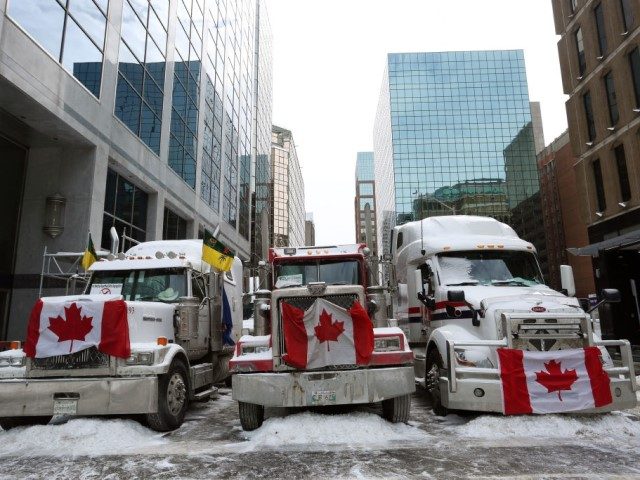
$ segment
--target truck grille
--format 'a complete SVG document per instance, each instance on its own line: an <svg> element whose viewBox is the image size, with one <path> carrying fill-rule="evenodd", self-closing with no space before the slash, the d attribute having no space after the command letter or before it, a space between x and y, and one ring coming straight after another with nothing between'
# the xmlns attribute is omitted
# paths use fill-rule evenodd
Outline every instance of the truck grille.
<svg viewBox="0 0 640 480"><path fill-rule="evenodd" d="M307 310L314 302L317 298L321 298L338 306L345 309L349 309L358 298L358 294L343 294L339 295L331 295L319 297L315 296L292 297L286 298L282 298L281 301L285 301L286 303L302 310Z"/></svg>
<svg viewBox="0 0 640 480"><path fill-rule="evenodd" d="M87 349L67 355L62 355L44 358L34 358L32 362L32 368L40 370L62 370L107 367L109 364L109 356L100 351L93 346Z"/></svg>

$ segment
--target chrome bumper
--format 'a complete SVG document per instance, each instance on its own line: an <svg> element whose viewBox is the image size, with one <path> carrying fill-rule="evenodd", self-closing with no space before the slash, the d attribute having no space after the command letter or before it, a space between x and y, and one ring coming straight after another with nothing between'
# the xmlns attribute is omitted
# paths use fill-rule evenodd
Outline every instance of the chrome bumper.
<svg viewBox="0 0 640 480"><path fill-rule="evenodd" d="M448 409L503 413L501 381L492 379L474 378L457 379L457 387L455 392L451 391L449 379L445 377L440 377L440 390L442 394L442 404ZM628 379L610 378L610 385L613 402L606 406L598 408L567 413L601 413L634 408L637 404L636 395ZM477 389L482 389L483 397L477 397L474 392Z"/></svg>
<svg viewBox="0 0 640 480"><path fill-rule="evenodd" d="M273 407L297 407L327 405L356 404L371 403L415 392L415 382L413 366L398 367L354 370L334 371L236 374L232 375L233 389L233 400Z"/></svg>
<svg viewBox="0 0 640 480"><path fill-rule="evenodd" d="M99 415L153 413L158 412L157 376L147 377L111 378L68 378L46 379L16 379L0 380L0 417L21 416L45 416L54 414L54 404L57 399L77 399L77 415Z"/></svg>

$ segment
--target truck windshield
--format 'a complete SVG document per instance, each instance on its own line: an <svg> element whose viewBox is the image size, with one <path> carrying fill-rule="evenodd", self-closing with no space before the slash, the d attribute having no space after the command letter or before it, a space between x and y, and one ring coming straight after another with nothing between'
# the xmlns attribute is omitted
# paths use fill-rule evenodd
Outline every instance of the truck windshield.
<svg viewBox="0 0 640 480"><path fill-rule="evenodd" d="M534 254L522 251L490 251L468 251L454 252L438 255L441 278L441 283L448 286L479 285L508 286L531 286L544 283Z"/></svg>
<svg viewBox="0 0 640 480"><path fill-rule="evenodd" d="M157 301L168 303L176 303L180 297L186 296L187 292L186 273L184 268L164 268L163 269L98 271L94 271L87 292L93 294L122 295L124 300Z"/></svg>
<svg viewBox="0 0 640 480"><path fill-rule="evenodd" d="M311 282L324 282L328 285L347 285L360 284L360 276L359 263L355 260L351 260L323 261L317 260L281 265L277 265L275 273L275 288L282 288L305 285Z"/></svg>

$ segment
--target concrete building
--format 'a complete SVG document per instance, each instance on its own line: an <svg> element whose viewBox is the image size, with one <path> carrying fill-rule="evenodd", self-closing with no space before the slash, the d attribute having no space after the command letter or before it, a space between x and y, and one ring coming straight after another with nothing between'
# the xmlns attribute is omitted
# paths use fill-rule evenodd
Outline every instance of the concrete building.
<svg viewBox="0 0 640 480"><path fill-rule="evenodd" d="M220 226L219 237L247 260L250 254L252 159L270 152L256 138L270 138L270 86L256 89L256 64L270 69L268 45L260 45L260 28L268 28L267 21L256 25L259 11L266 17L260 0L181 1L87 0L69 2L0 0L0 154L4 161L0 190L2 195L0 285L0 338L23 339L29 311L38 295L43 250L81 252L86 246L89 231L97 248L109 249L109 229L115 225L127 249L133 241L193 237ZM44 295L59 292L48 288L61 284L45 284Z"/></svg>
<svg viewBox="0 0 640 480"><path fill-rule="evenodd" d="M537 159L540 178L540 188L542 203L542 215L547 247L549 267L549 285L556 289L561 289L560 273L559 269L560 265L567 264L573 267L576 286L576 296L586 298L595 291L591 257L575 256L568 253L567 248L579 248L588 245L587 225L576 213L579 209L580 198L577 187L577 180L573 166L576 160L571 149L568 130L538 154Z"/></svg>
<svg viewBox="0 0 640 480"><path fill-rule="evenodd" d="M535 138L536 131L541 138L539 105L530 105L523 52L519 50L422 53L396 53L388 55L374 128L375 181L378 244L383 252L388 251L390 230L396 225L409 221L436 215L465 214L488 215L511 224L522 237L535 243L539 251L544 252L544 233L532 223L531 208L539 208L539 184L535 156L537 143L541 149L545 141Z"/></svg>
<svg viewBox="0 0 640 480"><path fill-rule="evenodd" d="M580 201L579 214L587 225L589 245L575 250L576 254L592 256L597 288L619 288L623 303L613 306L611 318L603 318L603 334L612 337L629 339L634 345L640 345L640 219L640 28L640 2L628 0L610 1L593 0L567 1L553 0L553 8L556 31L561 36L558 46L564 92L570 96L566 105L572 151L576 158L574 166Z"/></svg>
<svg viewBox="0 0 640 480"><path fill-rule="evenodd" d="M316 243L315 238L315 226L313 218L313 213L308 212L306 215L305 224L305 243L304 241L305 246L315 246Z"/></svg>
<svg viewBox="0 0 640 480"><path fill-rule="evenodd" d="M300 246L305 244L305 198L304 183L295 145L291 131L273 125L272 130L271 157L272 177L272 222L273 228L270 245L278 247L291 246Z"/></svg>
<svg viewBox="0 0 640 480"><path fill-rule="evenodd" d="M377 240L375 188L375 181L374 158L373 152L358 152L356 161L355 184L356 195L354 203L355 217L355 243L366 243L371 250L374 257L378 256Z"/></svg>

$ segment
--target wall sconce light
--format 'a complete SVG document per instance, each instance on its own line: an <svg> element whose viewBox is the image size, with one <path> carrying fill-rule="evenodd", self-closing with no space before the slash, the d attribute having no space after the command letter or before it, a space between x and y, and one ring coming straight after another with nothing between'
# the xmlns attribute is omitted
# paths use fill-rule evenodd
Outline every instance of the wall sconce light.
<svg viewBox="0 0 640 480"><path fill-rule="evenodd" d="M63 232L64 228L65 214L66 198L57 193L46 198L45 217L44 222L43 231L52 238L55 238Z"/></svg>

